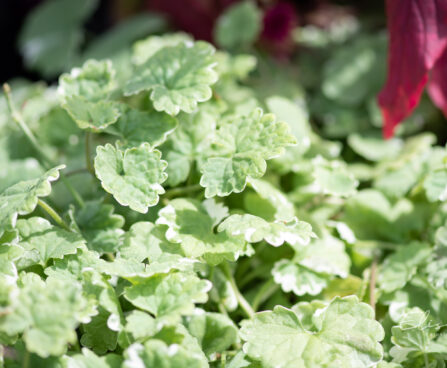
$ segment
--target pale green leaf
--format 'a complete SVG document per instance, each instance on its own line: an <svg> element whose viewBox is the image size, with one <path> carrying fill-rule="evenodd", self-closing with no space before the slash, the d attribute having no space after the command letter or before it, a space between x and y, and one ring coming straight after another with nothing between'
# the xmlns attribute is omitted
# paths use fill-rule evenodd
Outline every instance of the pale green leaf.
<svg viewBox="0 0 447 368"><path fill-rule="evenodd" d="M87 60L81 68L73 68L69 74L63 74L59 79L59 93L65 97L79 96L83 97L88 101L95 102L108 97L114 87L114 76L115 72L113 69L112 63L108 60L103 61Z"/></svg>
<svg viewBox="0 0 447 368"><path fill-rule="evenodd" d="M305 267L295 262L287 260L281 260L275 264L272 273L275 283L279 284L284 292L292 292L297 295L301 296L306 294L315 295L319 294L328 284L329 280L329 276L325 274L319 273Z"/></svg>
<svg viewBox="0 0 447 368"><path fill-rule="evenodd" d="M135 306L149 312L158 318L167 321L178 321L180 316L192 314L194 310L194 303L205 303L208 298L207 293L210 289L211 285L209 281L199 279L196 275L180 272L173 272L166 274L157 274L147 278L140 278L133 280L133 285L125 289L124 297Z"/></svg>
<svg viewBox="0 0 447 368"><path fill-rule="evenodd" d="M19 244L24 249L24 253L17 262L18 267L23 268L30 266L36 263L45 266L50 259L58 258L62 258L66 255L76 253L78 248L85 244L85 240L77 233L67 231L61 228L53 226L45 219L38 217L33 217L28 219L22 219L18 220L16 226L19 232L20 238Z"/></svg>
<svg viewBox="0 0 447 368"><path fill-rule="evenodd" d="M117 121L120 115L120 111L117 103L110 101L106 101L90 102L82 96L78 96L74 95L66 98L64 103L62 105L64 108L81 129L85 129L89 128L96 129L104 129Z"/></svg>
<svg viewBox="0 0 447 368"><path fill-rule="evenodd" d="M249 178L259 178L264 175L266 168L266 161L282 154L285 147L296 143L295 138L290 134L288 125L282 122L277 122L273 114L263 114L262 109L255 109L252 113L246 116L239 116L231 118L224 122L216 132L209 158L201 168L202 176L200 183L206 189L205 194L207 198L215 196L226 196L233 192L237 193L243 191Z"/></svg>
<svg viewBox="0 0 447 368"><path fill-rule="evenodd" d="M38 275L29 273L22 276L19 285L19 291L10 301L10 312L0 317L0 330L9 334L22 333L28 351L33 352L42 357L47 357L51 355L61 355L66 351L68 343L72 343L77 339L75 329L79 323L85 319L84 310L86 306L86 302L81 293L81 285L53 278L49 278L44 282Z"/></svg>
<svg viewBox="0 0 447 368"><path fill-rule="evenodd" d="M235 236L243 235L247 242L254 243L264 240L268 243L274 246L279 246L286 242L292 245L307 245L312 237L315 237L310 224L298 220L294 218L288 222L281 221L277 221L270 223L259 217L248 214L242 215L236 214L230 216L221 223L218 228L218 232L225 231L230 235Z"/></svg>
<svg viewBox="0 0 447 368"><path fill-rule="evenodd" d="M370 161L391 160L397 156L402 148L403 142L397 138L385 140L380 135L361 135L356 133L348 136L348 144L356 153Z"/></svg>
<svg viewBox="0 0 447 368"><path fill-rule="evenodd" d="M153 339L146 342L144 345L137 343L132 344L124 353L125 361L124 359L123 368L146 367L169 368L204 368L208 366L201 356L192 351L190 351L177 344L167 345L160 340Z"/></svg>
<svg viewBox="0 0 447 368"><path fill-rule="evenodd" d="M280 366L285 368L328 367L340 367L353 368L370 367L382 359L383 349L379 342L384 336L384 331L380 324L374 320L374 311L366 304L360 303L357 297L352 296L343 298L335 298L329 303L300 303L291 310L280 306L271 311L257 313L252 319L243 321L240 335L245 342L244 350L248 356L261 361L263 367L267 368Z"/></svg>
<svg viewBox="0 0 447 368"><path fill-rule="evenodd" d="M115 354L110 354L103 356L99 357L87 348L82 348L82 354L77 354L63 357L64 367L69 368L121 368L122 358Z"/></svg>
<svg viewBox="0 0 447 368"><path fill-rule="evenodd" d="M426 244L417 242L402 246L393 254L386 259L381 267L378 277L378 281L380 288L386 292L391 292L403 288L408 281L416 274L418 266L429 258L431 251L430 247Z"/></svg>
<svg viewBox="0 0 447 368"><path fill-rule="evenodd" d="M262 199L266 200L273 208L274 213L273 213L275 220L290 221L295 215L295 210L293 204L287 197L283 192L270 183L261 179L255 179L251 178L247 181L250 185ZM257 211L257 204L252 208Z"/></svg>
<svg viewBox="0 0 447 368"><path fill-rule="evenodd" d="M249 46L256 41L261 30L261 12L254 2L250 1L243 1L229 7L218 19L215 31L215 38L219 46L225 48L232 49L240 47Z"/></svg>
<svg viewBox="0 0 447 368"><path fill-rule="evenodd" d="M445 201L447 198L447 169L440 169L430 172L425 179L423 184L428 200L432 202L441 201Z"/></svg>
<svg viewBox="0 0 447 368"><path fill-rule="evenodd" d="M190 172L191 167L196 160L200 165L215 131L216 119L213 114L205 110L200 110L191 114L180 113L178 117L180 124L176 130L170 135L167 141L161 148L164 157L168 163L166 171L168 175L167 184L171 186L175 186L186 180Z"/></svg>
<svg viewBox="0 0 447 368"><path fill-rule="evenodd" d="M157 150L152 149L148 144L143 144L138 147L120 150L107 143L107 145L98 147L95 159L95 168L96 174L105 190L113 195L116 200L123 206L128 206L132 209L142 213L146 213L149 207L157 204L159 199L159 194L163 194L164 190L161 184L166 180L167 176L164 172L166 166L166 162L160 159L161 153Z"/></svg>
<svg viewBox="0 0 447 368"><path fill-rule="evenodd" d="M136 42L133 47L133 54L132 59L135 64L139 65L144 63L151 57L156 53L163 48L175 46L181 43L188 42L193 42L192 38L188 34L178 32L180 33L167 34L160 36L151 36L145 39Z"/></svg>
<svg viewBox="0 0 447 368"><path fill-rule="evenodd" d="M2 193L0 195L0 236L4 231L14 227L18 215L25 215L33 212L38 202L38 198L48 196L51 192L51 182L57 180L59 177L59 170L65 168L65 165L61 165L48 171L39 178L20 182L8 188Z"/></svg>
<svg viewBox="0 0 447 368"><path fill-rule="evenodd" d="M315 182L324 194L327 194L335 196L347 197L356 193L356 189L359 183L352 174L348 172L346 168L341 162L337 161L328 162L319 158L313 161L314 167L314 174Z"/></svg>
<svg viewBox="0 0 447 368"><path fill-rule="evenodd" d="M242 237L229 237L225 232L215 233L214 228L215 221L200 202L190 199L175 199L159 212L159 217L156 223L167 225L166 238L171 242L179 244L185 256L190 257L203 259L209 263L214 265L220 263L225 259L232 260L236 259L242 254L245 249L245 243Z"/></svg>
<svg viewBox="0 0 447 368"><path fill-rule="evenodd" d="M168 135L172 133L177 126L177 120L174 118L164 113L154 111L148 112L129 108L125 108L116 124L110 127L107 132L119 137L120 141L120 145L127 147L137 146L144 142L149 143L152 148L160 145L166 140Z"/></svg>
<svg viewBox="0 0 447 368"><path fill-rule="evenodd" d="M222 314L206 312L200 309L196 309L195 313L186 319L186 326L190 333L197 339L205 354L209 357L213 354L223 352L238 341L238 329L230 318Z"/></svg>
<svg viewBox="0 0 447 368"><path fill-rule="evenodd" d="M193 43L182 42L175 46L162 48L136 70L135 77L129 80L125 88L126 96L150 90L150 97L157 111L164 111L171 115L177 115L181 110L191 114L196 108L198 102L202 102L211 98L212 92L210 86L216 82L217 74L213 69L215 62L213 58L214 48L205 42L200 41Z"/></svg>

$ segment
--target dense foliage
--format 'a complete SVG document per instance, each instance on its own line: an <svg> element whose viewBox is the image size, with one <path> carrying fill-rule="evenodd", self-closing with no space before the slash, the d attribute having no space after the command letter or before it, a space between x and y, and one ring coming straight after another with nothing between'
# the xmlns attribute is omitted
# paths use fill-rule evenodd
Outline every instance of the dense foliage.
<svg viewBox="0 0 447 368"><path fill-rule="evenodd" d="M18 81L4 86L0 110L0 366L11 367L185 368L196 367L254 368L258 367L353 368L445 367L447 356L447 159L447 153L431 133L417 133L425 121L437 113L427 104L398 131L398 138L382 141L374 98L383 80L386 43L382 34L362 34L351 18L327 32L310 27L301 29L296 38L311 51L296 60L303 74L297 79L294 67L280 66L249 48L261 30L259 17L249 2L230 8L218 22L218 43L229 51L217 51L213 45L178 32L148 37L110 54L110 58L89 59L61 75L56 86ZM130 42L133 26L112 36ZM247 31L235 33L233 24L243 24Z"/></svg>

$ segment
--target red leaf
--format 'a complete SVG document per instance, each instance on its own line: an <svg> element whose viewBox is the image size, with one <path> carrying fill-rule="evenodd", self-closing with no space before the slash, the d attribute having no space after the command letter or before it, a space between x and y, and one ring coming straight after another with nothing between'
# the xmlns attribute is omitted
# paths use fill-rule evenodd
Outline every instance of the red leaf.
<svg viewBox="0 0 447 368"><path fill-rule="evenodd" d="M390 38L388 64L388 74L386 83L379 95L378 100L384 119L384 135L387 139L393 135L395 127L405 118L410 115L419 102L424 87L428 79L428 73L442 53L447 44L447 0L387 0L388 27Z"/></svg>
<svg viewBox="0 0 447 368"><path fill-rule="evenodd" d="M441 109L446 117L447 119L447 47L443 53L437 61L432 70L430 74L430 79L428 85L428 91L432 100L437 107Z"/></svg>

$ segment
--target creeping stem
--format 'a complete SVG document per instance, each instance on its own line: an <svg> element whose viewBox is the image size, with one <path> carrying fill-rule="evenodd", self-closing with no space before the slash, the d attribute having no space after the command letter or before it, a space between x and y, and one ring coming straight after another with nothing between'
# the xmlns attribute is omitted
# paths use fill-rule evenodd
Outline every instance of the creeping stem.
<svg viewBox="0 0 447 368"><path fill-rule="evenodd" d="M235 295L239 305L246 315L246 316L250 318L254 316L255 313L253 309L241 293L238 288L235 280L233 276L228 263L227 262L223 262L220 266L220 267L231 287Z"/></svg>
<svg viewBox="0 0 447 368"><path fill-rule="evenodd" d="M9 84L5 83L3 87L5 94L9 111L14 122L17 123L41 159L42 166L47 169L51 167L58 166L52 159L40 146L36 138L23 119L22 115L16 109L12 100L11 91ZM82 198L79 194L69 182L65 177L63 173L60 173L61 180L73 197L80 207L84 207L84 202Z"/></svg>

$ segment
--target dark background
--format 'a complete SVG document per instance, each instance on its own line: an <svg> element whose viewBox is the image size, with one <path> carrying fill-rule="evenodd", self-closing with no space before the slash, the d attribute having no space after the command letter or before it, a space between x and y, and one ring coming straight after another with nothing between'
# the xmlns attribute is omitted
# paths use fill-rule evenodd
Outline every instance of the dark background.
<svg viewBox="0 0 447 368"><path fill-rule="evenodd" d="M40 80L42 76L25 69L20 55L16 46L18 35L28 13L36 6L45 0L0 0L0 36L1 48L0 83L15 77L22 77L32 80ZM294 0L286 1L295 5L300 26L306 24L315 19L315 14L319 12L319 19L331 18L331 13L327 11L325 16L320 14L333 5L345 7L348 11L355 13L360 17L373 17L381 19L385 22L383 1L357 0L334 1L324 0ZM151 7L151 0L101 0L99 5L95 12L85 25L87 32L87 37L92 37L105 31L123 19L133 14L144 11ZM179 7L184 8L184 0L173 0L179 2ZM265 0L260 1L260 3L269 3ZM202 1L216 1L214 0L198 0Z"/></svg>

